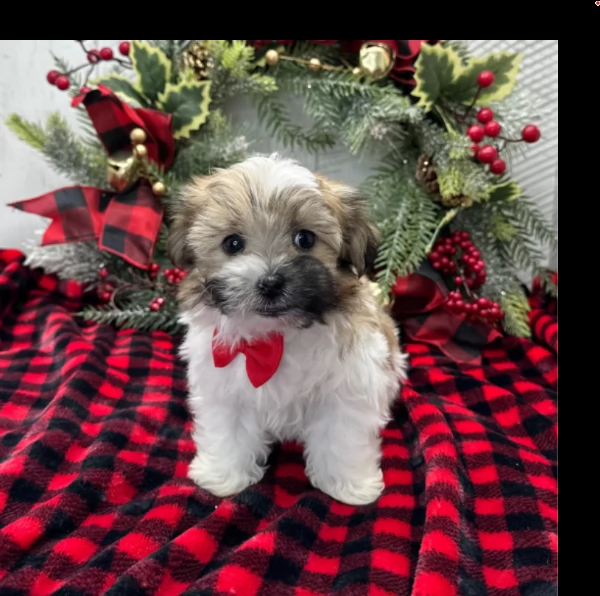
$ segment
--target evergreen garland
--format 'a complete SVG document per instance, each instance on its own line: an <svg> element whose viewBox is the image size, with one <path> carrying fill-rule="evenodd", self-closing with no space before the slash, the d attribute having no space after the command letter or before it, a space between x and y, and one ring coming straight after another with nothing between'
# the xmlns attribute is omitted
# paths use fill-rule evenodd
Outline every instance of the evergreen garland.
<svg viewBox="0 0 600 596"><path fill-rule="evenodd" d="M254 98L258 118L285 147L318 152L342 143L352 155L370 154L380 156L381 166L360 187L369 198L382 235L376 266L382 297L388 296L398 276L409 275L421 265L439 235L467 229L486 264L488 275L480 294L500 303L505 313L503 325L507 334L529 336L527 297L517 275L520 270L539 276L550 293L557 291L543 265L545 252L557 250L557 235L536 207L506 175L497 176L472 156L471 141L465 133L480 105L490 106L507 136L515 136L527 121L523 98L513 91L519 58L511 54L493 55L473 61L463 42L448 39L436 46L423 46L417 65L416 88L410 96L388 80L374 80L359 72L337 45L297 42L285 47L273 45L258 51L241 40L140 40L140 47L155 48L170 65L170 84L195 80L181 58L199 41L208 54L206 65L211 100L206 119L188 138L178 139L174 165L161 176L169 191L163 199L168 212L170 201L177 200L177 188L192 176L209 174L216 167L226 167L247 157L251 142L226 117L228 99L241 94ZM112 299L106 303L86 307L81 313L84 319L146 330L178 331L175 284L165 249L167 226L163 225L153 258L161 268L157 274L136 271L116 257L99 251L94 243L33 248L27 263L86 284L106 295L106 280L98 279L98 268L110 271ZM19 138L41 153L53 167L76 183L106 188L106 155L84 108L78 107L81 134L75 134L61 115L51 114L44 126L11 114L6 123ZM71 96L77 95L79 87L94 82L55 57L56 69L71 76ZM294 121L289 110L290 96L300 100L311 124L306 127ZM496 83L477 92L476 75L487 67L496 72ZM425 158L429 160L428 183L419 180L416 173ZM149 308L159 295L167 298L160 309ZM323 67L311 70L305 62L317 58ZM129 72L118 63L114 71L122 77ZM278 61L268 60L267 51L277 51ZM507 143L505 149L514 150L518 143ZM110 79L100 80L110 88Z"/></svg>

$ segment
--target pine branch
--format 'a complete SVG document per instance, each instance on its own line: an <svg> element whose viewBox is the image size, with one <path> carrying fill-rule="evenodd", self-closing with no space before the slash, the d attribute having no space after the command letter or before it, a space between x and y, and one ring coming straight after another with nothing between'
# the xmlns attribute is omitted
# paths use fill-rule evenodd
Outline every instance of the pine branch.
<svg viewBox="0 0 600 596"><path fill-rule="evenodd" d="M524 236L535 240L552 251L558 250L558 240L556 232L536 206L526 197L522 196L518 199L510 202L503 207L503 212L508 219L517 227L522 231Z"/></svg>
<svg viewBox="0 0 600 596"><path fill-rule="evenodd" d="M376 263L378 271L377 278L384 295L389 294L398 276L408 275L418 268L426 255L425 251L435 231L441 215L439 206L419 187L414 179L407 176L405 168L398 166L395 171L391 172L388 179L380 177L377 183L380 193L389 195L382 200L396 204L396 214L380 223L382 241L379 248Z"/></svg>
<svg viewBox="0 0 600 596"><path fill-rule="evenodd" d="M10 129L16 134L19 139L38 151L42 151L47 141L47 137L43 128L37 124L26 120L16 114L10 114L5 123L9 129Z"/></svg>
<svg viewBox="0 0 600 596"><path fill-rule="evenodd" d="M42 151L54 169L70 178L74 183L85 184L102 187L106 187L106 155L99 149L94 150L84 144L70 129L66 121L58 114L51 114L48 119L46 127L46 141Z"/></svg>
<svg viewBox="0 0 600 596"><path fill-rule="evenodd" d="M318 129L304 130L302 126L293 123L284 102L272 95L265 95L257 101L257 111L259 119L263 122L270 134L277 137L286 148L292 149L296 147L301 147L312 152L332 147L336 144L336 138L326 131Z"/></svg>
<svg viewBox="0 0 600 596"><path fill-rule="evenodd" d="M125 310L117 309L112 309L108 307L87 307L77 314L87 321L93 321L100 324L112 325L118 328L125 329L136 329L142 331L163 331L167 333L175 334L179 333L183 330L183 326L178 322L176 307L168 308L165 302L165 306L159 311L154 312L144 307L138 306L134 306Z"/></svg>
<svg viewBox="0 0 600 596"><path fill-rule="evenodd" d="M500 298L500 304L505 314L503 325L507 333L516 337L527 338L531 338L531 330L528 317L530 310L529 302L525 294L522 289L521 291L508 293Z"/></svg>

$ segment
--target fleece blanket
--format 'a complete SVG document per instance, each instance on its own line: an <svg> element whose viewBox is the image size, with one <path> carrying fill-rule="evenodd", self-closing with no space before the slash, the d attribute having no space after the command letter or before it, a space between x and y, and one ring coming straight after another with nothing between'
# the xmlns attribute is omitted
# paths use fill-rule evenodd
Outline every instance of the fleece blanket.
<svg viewBox="0 0 600 596"><path fill-rule="evenodd" d="M381 596L543 596L557 594L557 316L539 299L532 314L534 341L504 338L486 348L481 365L458 364L434 349L416 343L405 346L411 358L410 382L402 390L392 421L383 432L383 467L387 489L374 505L353 508L336 502L311 486L305 475L301 446L286 443L273 452L265 479L231 499L219 499L196 487L185 475L194 451L186 402L185 368L177 357L177 340L163 333L146 333L82 323L73 315L82 298L78 287L24 267L22 253L0 250L0 595L226 595L316 596L334 594Z"/></svg>

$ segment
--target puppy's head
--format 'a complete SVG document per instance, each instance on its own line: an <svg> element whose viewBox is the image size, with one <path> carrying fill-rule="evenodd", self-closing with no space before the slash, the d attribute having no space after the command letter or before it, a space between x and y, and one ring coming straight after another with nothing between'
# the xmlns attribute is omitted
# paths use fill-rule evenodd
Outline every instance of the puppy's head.
<svg viewBox="0 0 600 596"><path fill-rule="evenodd" d="M254 157L207 177L196 179L184 188L176 212L172 215L168 245L169 256L176 265L190 270L182 285L180 296L185 309L200 303L208 304L226 315L255 315L267 318L278 318L297 326L305 327L322 320L325 313L338 308L349 279L360 277L372 266L378 240L377 229L369 218L365 199L351 188L316 175L294 162L273 157Z"/></svg>

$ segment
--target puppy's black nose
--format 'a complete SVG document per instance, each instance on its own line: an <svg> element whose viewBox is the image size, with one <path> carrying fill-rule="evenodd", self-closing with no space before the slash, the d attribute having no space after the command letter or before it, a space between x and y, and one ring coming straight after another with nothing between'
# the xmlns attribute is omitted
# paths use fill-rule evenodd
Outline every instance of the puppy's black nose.
<svg viewBox="0 0 600 596"><path fill-rule="evenodd" d="M285 281L284 277L279 274L268 274L259 279L257 286L259 291L264 297L273 298L281 294L284 287Z"/></svg>

